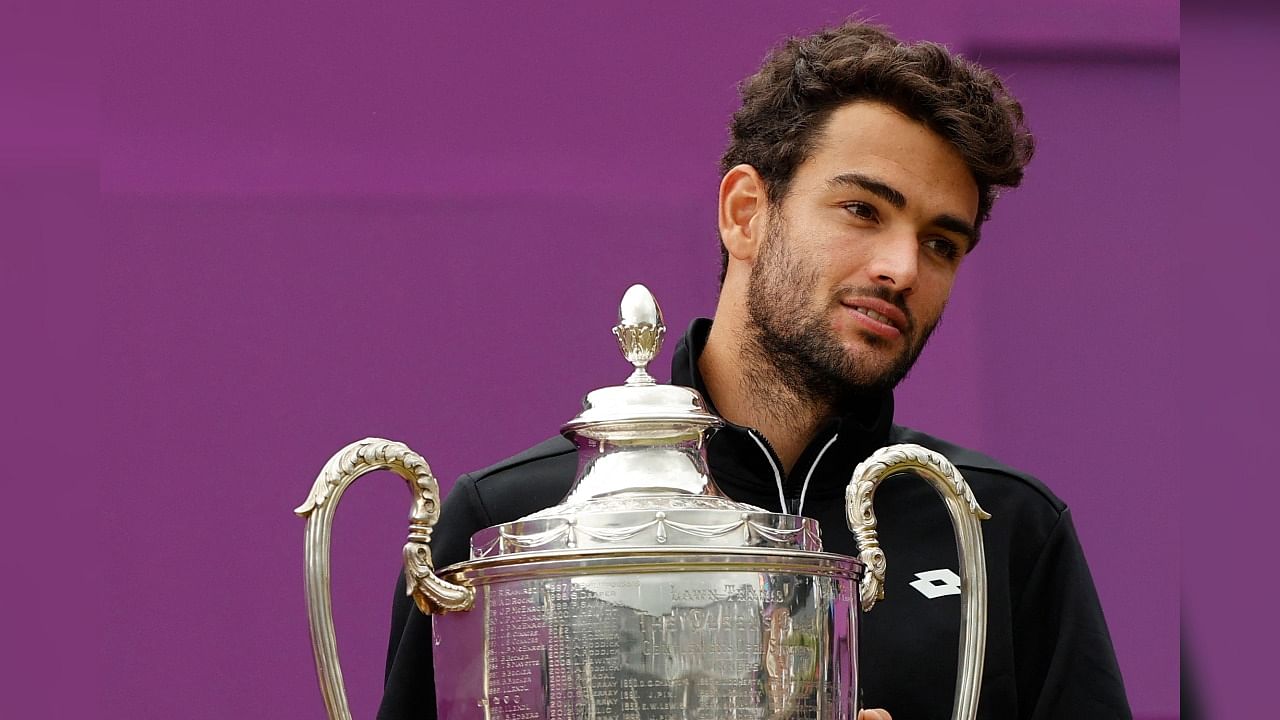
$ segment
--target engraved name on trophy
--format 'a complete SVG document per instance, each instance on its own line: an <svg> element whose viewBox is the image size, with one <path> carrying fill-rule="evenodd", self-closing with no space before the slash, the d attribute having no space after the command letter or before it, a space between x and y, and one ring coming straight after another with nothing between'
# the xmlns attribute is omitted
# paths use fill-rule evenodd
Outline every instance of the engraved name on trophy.
<svg viewBox="0 0 1280 720"><path fill-rule="evenodd" d="M359 476L376 469L391 469L407 481L414 495L404 559L408 588L420 610L432 615L436 657L449 657L456 674L436 686L443 717L500 720L616 719L623 720L851 720L857 715L857 616L881 598L886 559L876 539L872 497L880 481L907 470L927 479L945 500L955 528L962 580L960 654L953 718L972 718L976 711L985 641L986 585L979 519L987 518L955 467L939 454L914 444L881 448L854 470L847 492L846 512L860 550L858 558L822 552L817 521L734 502L718 489L707 468L704 445L721 422L693 389L656 383L647 370L665 335L660 311L648 289L636 284L625 293L615 334L633 372L623 385L589 392L582 412L561 430L579 449L578 474L562 503L473 535L471 559L435 572L430 558L430 533L439 516L439 487L425 460L401 443L372 438L348 445L327 463L298 514L306 518L306 587L312 639L322 695L331 720L350 719L336 650L329 593L329 548L333 511L344 490Z"/></svg>

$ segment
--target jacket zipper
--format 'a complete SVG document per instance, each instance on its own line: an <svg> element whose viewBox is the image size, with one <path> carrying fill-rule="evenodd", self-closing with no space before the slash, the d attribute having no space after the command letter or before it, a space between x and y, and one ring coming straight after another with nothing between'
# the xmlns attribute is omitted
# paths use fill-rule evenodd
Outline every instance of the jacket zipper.
<svg viewBox="0 0 1280 720"><path fill-rule="evenodd" d="M838 433L834 434L821 449L810 465L799 493L791 494L786 493L784 479L782 475L780 461L776 451L766 437L753 428L746 428L748 433L761 449L774 473L775 482L777 487L780 507L783 513L798 515L802 513L807 489L818 464L827 451L836 441L839 437Z"/></svg>
<svg viewBox="0 0 1280 720"><path fill-rule="evenodd" d="M793 512L798 515L802 513L808 488L811 480L818 465L827 451L838 439L840 433L834 433L831 438L827 441L818 453L811 464L807 472L798 497L798 502Z"/></svg>
<svg viewBox="0 0 1280 720"><path fill-rule="evenodd" d="M753 428L746 428L748 436L752 438L760 448L773 471L776 484L781 512L788 513L789 509L787 500L784 490L784 484L781 469L781 465L776 452L772 447L767 438Z"/></svg>

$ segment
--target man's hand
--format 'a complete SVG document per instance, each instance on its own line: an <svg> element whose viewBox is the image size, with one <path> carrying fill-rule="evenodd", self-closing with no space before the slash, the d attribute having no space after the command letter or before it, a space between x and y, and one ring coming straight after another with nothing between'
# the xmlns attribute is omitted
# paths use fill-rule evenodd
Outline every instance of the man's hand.
<svg viewBox="0 0 1280 720"><path fill-rule="evenodd" d="M867 709L859 712L858 716L858 720L892 720L891 716L886 710L880 709Z"/></svg>

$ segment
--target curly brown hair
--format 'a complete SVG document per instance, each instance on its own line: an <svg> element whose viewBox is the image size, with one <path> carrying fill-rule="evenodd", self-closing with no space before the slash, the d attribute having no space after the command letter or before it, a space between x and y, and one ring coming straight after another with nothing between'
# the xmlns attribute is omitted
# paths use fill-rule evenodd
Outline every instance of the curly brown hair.
<svg viewBox="0 0 1280 720"><path fill-rule="evenodd" d="M784 200L796 169L813 151L828 118L834 110L854 100L880 100L932 129L960 152L980 190L976 227L988 218L999 188L1018 186L1034 151L1034 139L1025 125L1022 107L994 73L951 53L947 48L932 42L905 44L881 27L855 20L810 36L790 38L767 56L759 71L741 83L742 107L734 114L730 127L731 140L721 160L722 175L738 164L751 164L765 180L767 200L775 204ZM727 267L728 253L722 244L721 284Z"/></svg>

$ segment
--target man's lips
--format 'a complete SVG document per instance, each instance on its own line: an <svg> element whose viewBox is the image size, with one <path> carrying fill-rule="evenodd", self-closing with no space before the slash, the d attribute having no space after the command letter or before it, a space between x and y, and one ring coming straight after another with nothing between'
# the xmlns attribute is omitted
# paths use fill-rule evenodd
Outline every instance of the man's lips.
<svg viewBox="0 0 1280 720"><path fill-rule="evenodd" d="M904 333L909 324L905 313L893 304L876 298L866 297L856 297L843 300L841 305L853 311L856 320L862 326L876 334L887 337L896 337Z"/></svg>

